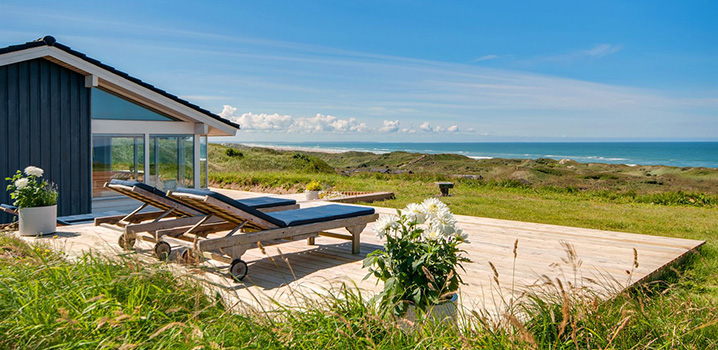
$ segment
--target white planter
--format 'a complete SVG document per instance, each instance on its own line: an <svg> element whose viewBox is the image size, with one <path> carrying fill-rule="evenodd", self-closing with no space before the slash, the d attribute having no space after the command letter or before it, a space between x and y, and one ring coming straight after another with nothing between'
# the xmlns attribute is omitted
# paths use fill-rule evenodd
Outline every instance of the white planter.
<svg viewBox="0 0 718 350"><path fill-rule="evenodd" d="M321 191L311 191L305 190L306 201L307 200L315 200L319 199L319 192Z"/></svg>
<svg viewBox="0 0 718 350"><path fill-rule="evenodd" d="M51 206L24 208L19 209L19 234L23 236L36 236L48 234L56 232L57 206L55 205Z"/></svg>
<svg viewBox="0 0 718 350"><path fill-rule="evenodd" d="M451 299L445 302L429 307L426 311L426 318L438 323L439 322L444 322L455 325L457 317L458 293L454 293ZM410 305L404 317L404 319L411 322L410 324L414 324L417 320L416 309L414 305Z"/></svg>

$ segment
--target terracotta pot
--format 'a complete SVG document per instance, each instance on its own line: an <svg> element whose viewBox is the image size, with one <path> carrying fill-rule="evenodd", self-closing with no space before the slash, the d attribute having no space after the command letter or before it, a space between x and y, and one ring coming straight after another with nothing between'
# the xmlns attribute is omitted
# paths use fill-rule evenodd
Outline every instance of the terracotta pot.
<svg viewBox="0 0 718 350"><path fill-rule="evenodd" d="M18 213L19 219L19 234L23 236L36 236L50 234L56 232L57 209L57 205L38 207L26 208L20 208Z"/></svg>

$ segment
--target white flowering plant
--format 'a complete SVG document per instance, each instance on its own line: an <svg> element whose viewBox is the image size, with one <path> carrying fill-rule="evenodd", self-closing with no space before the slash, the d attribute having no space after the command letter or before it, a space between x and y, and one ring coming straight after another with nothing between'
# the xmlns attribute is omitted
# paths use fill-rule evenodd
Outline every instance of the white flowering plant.
<svg viewBox="0 0 718 350"><path fill-rule="evenodd" d="M374 230L379 238L386 238L384 249L371 252L364 261L363 267L370 269L365 279L373 275L384 282L384 290L377 296L383 309L401 317L410 305L415 305L418 309L426 311L427 307L438 304L450 298L463 282L457 271L469 259L462 255L464 251L459 249L459 245L468 242L468 235L456 226L456 220L446 204L434 198L430 198L419 204L409 204L405 209L397 211L397 215L382 215L375 224Z"/></svg>
<svg viewBox="0 0 718 350"><path fill-rule="evenodd" d="M27 166L22 173L19 169L12 178L6 178L8 182L7 190L14 201L13 205L22 208L29 208L56 205L58 194L57 187L42 178L44 173L43 169L33 166Z"/></svg>

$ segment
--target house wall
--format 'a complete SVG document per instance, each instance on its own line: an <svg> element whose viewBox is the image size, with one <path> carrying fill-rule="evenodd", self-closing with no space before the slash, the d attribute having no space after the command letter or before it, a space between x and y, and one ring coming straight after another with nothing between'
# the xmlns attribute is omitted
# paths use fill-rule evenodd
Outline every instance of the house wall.
<svg viewBox="0 0 718 350"><path fill-rule="evenodd" d="M45 178L57 184L59 188L58 215L68 215L91 212L91 144L90 89L86 88L84 76L43 59L33 60L0 66L0 203L12 203L6 190L7 182L4 178L29 165L39 166L45 170ZM10 215L0 212L0 223L5 223L13 219Z"/></svg>

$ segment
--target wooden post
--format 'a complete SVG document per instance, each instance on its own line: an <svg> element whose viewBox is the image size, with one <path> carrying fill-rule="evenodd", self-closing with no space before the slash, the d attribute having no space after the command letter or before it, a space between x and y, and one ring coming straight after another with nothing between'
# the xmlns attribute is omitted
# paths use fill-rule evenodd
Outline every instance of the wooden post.
<svg viewBox="0 0 718 350"><path fill-rule="evenodd" d="M346 228L352 235L352 254L359 254L360 252L360 236L362 232L366 226L366 224L360 224L362 225L351 226Z"/></svg>

